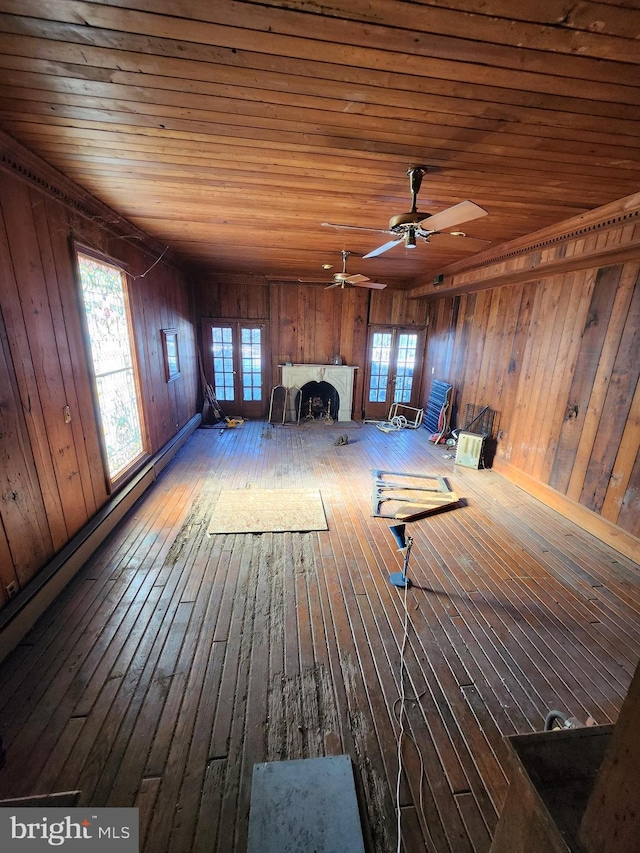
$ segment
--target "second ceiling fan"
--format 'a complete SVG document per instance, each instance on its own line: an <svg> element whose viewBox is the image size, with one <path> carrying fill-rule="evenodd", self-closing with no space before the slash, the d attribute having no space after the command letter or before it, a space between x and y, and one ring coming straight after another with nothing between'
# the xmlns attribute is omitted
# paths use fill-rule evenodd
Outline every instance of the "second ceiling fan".
<svg viewBox="0 0 640 853"><path fill-rule="evenodd" d="M403 243L407 249L415 248L417 238L430 243L430 238L435 236L438 242L446 242L452 247L463 249L478 250L484 247L489 241L467 238L463 232L450 232L444 231L458 225L488 215L488 212L473 202L466 200L433 215L417 210L417 198L423 176L429 171L427 166L416 166L408 169L412 201L411 211L391 217L387 231L359 226L338 225L331 223L321 223L327 227L342 228L372 231L392 234L394 238L363 256L365 259L375 257Z"/></svg>
<svg viewBox="0 0 640 853"><path fill-rule="evenodd" d="M337 287L344 289L345 285L350 285L372 289L384 289L386 284L371 281L368 277L360 274L349 274L346 270L347 259L351 253L343 249L342 254L343 267L342 265L342 271L332 275L333 281L329 283L325 289L329 289ZM319 279L297 279L301 282L310 282L323 281Z"/></svg>

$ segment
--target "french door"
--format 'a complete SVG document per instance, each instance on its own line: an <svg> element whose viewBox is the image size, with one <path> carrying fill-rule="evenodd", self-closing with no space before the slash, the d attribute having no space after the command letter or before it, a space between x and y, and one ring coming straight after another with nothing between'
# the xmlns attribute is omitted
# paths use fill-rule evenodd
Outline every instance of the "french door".
<svg viewBox="0 0 640 853"><path fill-rule="evenodd" d="M264 328L262 324L249 322L205 319L203 323L204 361L207 382L213 386L220 407L226 416L238 416L250 418L258 418L264 416L266 409L264 383Z"/></svg>
<svg viewBox="0 0 640 853"><path fill-rule="evenodd" d="M418 371L423 339L422 333L397 327L374 327L370 330L369 341L369 362L365 400L365 417L372 419L386 419L393 402L415 407L419 391Z"/></svg>

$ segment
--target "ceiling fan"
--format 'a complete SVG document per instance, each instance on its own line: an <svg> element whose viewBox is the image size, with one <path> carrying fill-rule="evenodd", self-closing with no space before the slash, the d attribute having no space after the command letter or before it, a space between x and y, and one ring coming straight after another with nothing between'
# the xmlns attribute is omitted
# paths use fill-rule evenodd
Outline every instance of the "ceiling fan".
<svg viewBox="0 0 640 853"><path fill-rule="evenodd" d="M428 243L433 236L439 244L445 242L451 247L478 250L484 247L489 241L467 238L463 232L456 231L443 233L443 229L447 229L483 216L488 215L487 211L469 200L464 201L433 215L417 210L417 198L423 176L429 171L427 166L416 166L408 169L407 174L409 178L412 201L411 211L391 217L388 230L325 223L321 224L326 227L343 228L389 233L395 237L362 257L367 258L375 257L402 243L409 249L415 248L417 237Z"/></svg>
<svg viewBox="0 0 640 853"><path fill-rule="evenodd" d="M337 287L344 289L345 284L373 289L383 289L388 285L376 282L373 282L366 276L359 274L349 275L346 270L347 258L351 253L343 249L342 254L342 271L333 274L333 281L329 283L325 289L329 289ZM297 279L303 283L322 281L319 279Z"/></svg>

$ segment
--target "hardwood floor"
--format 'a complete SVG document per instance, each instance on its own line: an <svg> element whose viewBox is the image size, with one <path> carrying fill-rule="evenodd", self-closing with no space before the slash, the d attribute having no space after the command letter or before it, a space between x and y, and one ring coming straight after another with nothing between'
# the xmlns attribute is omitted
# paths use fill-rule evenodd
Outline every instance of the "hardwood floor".
<svg viewBox="0 0 640 853"><path fill-rule="evenodd" d="M406 698L402 755L405 770L399 790L404 851L487 851L506 792L506 735L541 730L551 708L600 723L615 721L640 655L640 578L638 566L564 520L491 471L460 468L429 442L425 429L385 434L370 425L277 427L249 421L234 431L198 430L152 488L1 667L0 731L7 749L7 765L0 773L0 794L6 797L78 789L84 805L139 806L145 852L245 851L252 767L257 762L348 753L352 757L367 849L379 853L396 850L397 735L402 676ZM371 468L443 475L462 499L462 506L410 524L414 543L408 572L415 585L406 593L408 632L401 677L405 593L389 584L388 573L402 568L388 520L371 517ZM330 530L318 532L207 536L208 521L220 489L319 487ZM336 448L334 438L346 431L350 444Z"/></svg>

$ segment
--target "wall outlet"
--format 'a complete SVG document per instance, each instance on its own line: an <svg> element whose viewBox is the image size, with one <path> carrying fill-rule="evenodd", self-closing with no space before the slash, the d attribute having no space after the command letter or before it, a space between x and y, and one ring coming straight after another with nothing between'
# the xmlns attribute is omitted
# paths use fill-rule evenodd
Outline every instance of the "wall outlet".
<svg viewBox="0 0 640 853"><path fill-rule="evenodd" d="M13 581L6 585L5 589L7 596L9 600L16 596L19 590L17 582Z"/></svg>

